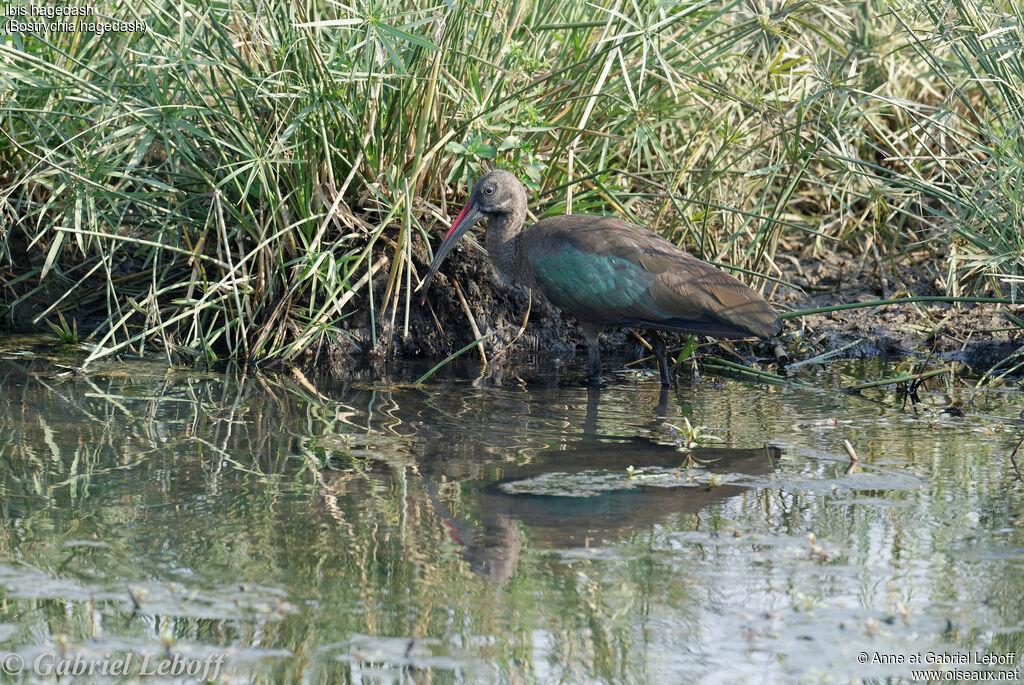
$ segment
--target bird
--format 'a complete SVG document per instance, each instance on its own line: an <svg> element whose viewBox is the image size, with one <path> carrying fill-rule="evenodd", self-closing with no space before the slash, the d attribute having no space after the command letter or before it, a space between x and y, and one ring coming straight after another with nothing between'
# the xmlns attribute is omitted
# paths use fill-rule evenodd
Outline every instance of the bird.
<svg viewBox="0 0 1024 685"><path fill-rule="evenodd" d="M779 334L783 326L776 312L758 293L723 271L692 256L650 230L615 217L575 214L547 217L524 229L528 200L524 185L510 172L496 168L476 179L468 201L442 240L420 285L425 302L427 286L460 238L483 218L488 220L485 244L491 263L505 279L537 291L558 308L574 316L580 324L588 349L588 377L591 383L602 383L599 336L606 327L632 327L649 329L663 387L672 385L664 340L658 331L680 332L722 338L771 338Z"/></svg>

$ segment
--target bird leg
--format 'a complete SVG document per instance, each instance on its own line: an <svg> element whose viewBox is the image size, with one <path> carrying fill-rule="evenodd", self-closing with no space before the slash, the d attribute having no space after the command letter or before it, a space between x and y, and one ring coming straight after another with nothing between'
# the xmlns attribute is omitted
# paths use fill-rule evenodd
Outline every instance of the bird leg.
<svg viewBox="0 0 1024 685"><path fill-rule="evenodd" d="M669 393L668 387L663 385L659 394L659 401L655 411L656 413L656 418L662 421L667 421Z"/></svg>
<svg viewBox="0 0 1024 685"><path fill-rule="evenodd" d="M588 380L592 383L598 383L602 382L600 375L601 365L599 345L599 337L603 327L595 324L580 322L588 348Z"/></svg>
<svg viewBox="0 0 1024 685"><path fill-rule="evenodd" d="M583 426L583 435L584 439L597 439L597 429L598 413L601 394L601 388L599 384L588 384L587 391L587 403L586 414Z"/></svg>
<svg viewBox="0 0 1024 685"><path fill-rule="evenodd" d="M658 361L659 370L661 378L661 383L663 387L667 387L671 385L669 365L667 358L667 350L665 341L659 332L651 330L651 335L652 349Z"/></svg>

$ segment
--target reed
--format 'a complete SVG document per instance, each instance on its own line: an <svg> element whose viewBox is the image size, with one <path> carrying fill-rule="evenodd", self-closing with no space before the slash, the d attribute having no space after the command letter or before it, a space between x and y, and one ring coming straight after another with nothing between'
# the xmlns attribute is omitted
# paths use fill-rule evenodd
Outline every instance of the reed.
<svg viewBox="0 0 1024 685"><path fill-rule="evenodd" d="M537 214L567 211L614 213L643 222L678 244L757 283L781 279L775 258L780 249L813 254L846 242L893 257L927 250L951 297L1016 298L1023 266L1024 73L1022 9L1008 0L986 3L861 0L661 4L646 2L397 2L216 3L114 0L96 5L109 18L146 21L146 33L8 35L0 45L0 308L8 325L71 321L93 347L90 360L114 353L158 351L175 359L288 360L346 339L341 321L360 308L372 310L373 340L386 316L391 330L407 330L418 276L412 259L479 172L495 164L516 172L534 193Z"/></svg>

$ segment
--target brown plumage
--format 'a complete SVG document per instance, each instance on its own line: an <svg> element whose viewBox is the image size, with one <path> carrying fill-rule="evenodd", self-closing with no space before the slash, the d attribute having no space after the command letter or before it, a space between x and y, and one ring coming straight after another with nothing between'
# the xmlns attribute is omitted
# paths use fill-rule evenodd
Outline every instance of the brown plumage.
<svg viewBox="0 0 1024 685"><path fill-rule="evenodd" d="M589 353L588 373L593 380L600 372L598 337L605 326L632 326L729 338L759 337L768 338L778 334L782 326L775 312L759 295L738 280L684 252L651 231L616 218L585 215L571 215L546 218L523 230L527 200L525 190L515 177L500 169L485 174L476 182L469 202L457 217L436 254L421 287L426 286L459 238L482 217L490 218L485 242L492 262L506 278L540 292L555 305L578 318L585 334ZM670 383L664 340L655 332L653 338L663 386Z"/></svg>

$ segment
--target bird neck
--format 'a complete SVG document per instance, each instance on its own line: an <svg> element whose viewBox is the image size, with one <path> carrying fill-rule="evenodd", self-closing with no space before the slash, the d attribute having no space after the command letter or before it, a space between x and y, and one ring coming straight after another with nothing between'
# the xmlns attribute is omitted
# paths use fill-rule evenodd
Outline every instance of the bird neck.
<svg viewBox="0 0 1024 685"><path fill-rule="evenodd" d="M486 237L486 246L490 259L500 273L514 282L525 283L528 279L523 266L518 243L518 238L521 234L523 224L525 220L525 209L517 207L510 213L492 215L489 221Z"/></svg>

